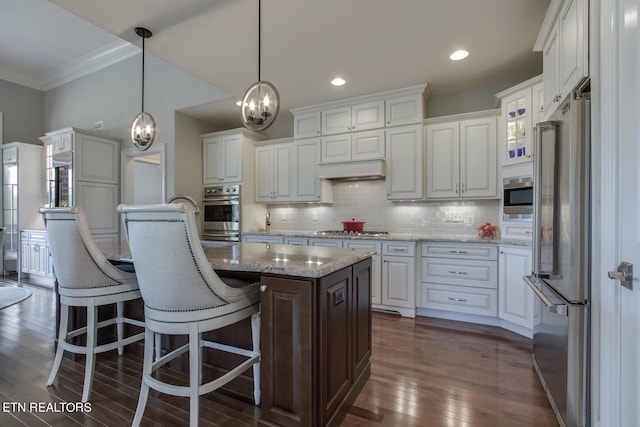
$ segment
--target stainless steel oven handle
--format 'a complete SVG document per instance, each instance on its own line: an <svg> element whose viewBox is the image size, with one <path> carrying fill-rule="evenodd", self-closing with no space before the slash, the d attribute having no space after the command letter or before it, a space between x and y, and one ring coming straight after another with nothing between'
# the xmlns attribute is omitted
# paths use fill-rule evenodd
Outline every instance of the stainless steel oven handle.
<svg viewBox="0 0 640 427"><path fill-rule="evenodd" d="M536 279L531 276L524 276L523 278L525 282L538 297L546 306L550 312L565 316L568 316L568 304L554 304L538 287L535 283Z"/></svg>

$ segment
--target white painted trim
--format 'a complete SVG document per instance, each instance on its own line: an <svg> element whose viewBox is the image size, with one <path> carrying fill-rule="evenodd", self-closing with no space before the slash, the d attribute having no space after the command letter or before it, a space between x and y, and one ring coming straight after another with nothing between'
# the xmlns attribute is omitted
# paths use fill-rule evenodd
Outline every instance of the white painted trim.
<svg viewBox="0 0 640 427"><path fill-rule="evenodd" d="M619 195L618 188L619 123L618 98L620 94L619 79L619 0L592 0L590 11L592 15L591 38L592 110L592 183L592 210L593 214L592 227L593 243L592 258L592 352L593 356L592 375L592 425L620 426L620 380L621 376L619 360L620 338L619 300L620 294L619 286L614 286L606 275L607 269L616 265L619 257L618 218Z"/></svg>
<svg viewBox="0 0 640 427"><path fill-rule="evenodd" d="M162 201L167 199L167 143L155 143L147 151L140 151L133 147L122 150L121 155L121 203L126 204L133 204L133 170L134 162L136 158L153 154L157 154L160 158L159 163L162 173Z"/></svg>
<svg viewBox="0 0 640 427"><path fill-rule="evenodd" d="M565 0L552 0L548 8L544 19L540 29L536 40L534 44L533 51L542 51L551 32L556 23L556 19Z"/></svg>
<svg viewBox="0 0 640 427"><path fill-rule="evenodd" d="M26 75L2 69L0 66L0 79L13 83L32 88L38 90L44 90L43 86L40 79L30 77Z"/></svg>
<svg viewBox="0 0 640 427"><path fill-rule="evenodd" d="M100 70L140 53L142 49L124 40L118 40L80 57L70 62L54 68L40 76L30 76L5 70L0 67L0 79L4 80L43 91L46 91L76 79Z"/></svg>
<svg viewBox="0 0 640 427"><path fill-rule="evenodd" d="M69 82L78 78L92 73L124 60L141 52L141 49L131 43L121 40L109 44L88 54L53 69L42 76L42 84L45 91Z"/></svg>
<svg viewBox="0 0 640 427"><path fill-rule="evenodd" d="M293 108L289 110L292 114L296 115L339 107L354 104L378 100L393 97L422 93L425 103L429 99L431 92L430 86L427 84L421 84L413 86L370 94L317 104L306 106Z"/></svg>

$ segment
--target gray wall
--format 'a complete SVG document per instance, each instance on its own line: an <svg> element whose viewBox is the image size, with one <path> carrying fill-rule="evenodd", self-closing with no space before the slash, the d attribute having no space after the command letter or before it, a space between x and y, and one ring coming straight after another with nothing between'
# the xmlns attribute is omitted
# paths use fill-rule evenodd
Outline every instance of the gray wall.
<svg viewBox="0 0 640 427"><path fill-rule="evenodd" d="M123 147L128 147L130 127L133 119L141 110L141 59L138 55L106 68L45 92L44 103L44 122L45 132L70 126L92 130L94 121L103 121L104 129L98 132L123 139ZM151 54L145 54L145 110L155 117L157 128L156 142L163 142L167 144L167 194L174 194L176 171L174 161L183 141L175 138L175 111L191 106L215 101L229 96L227 93L206 82ZM192 168L193 173L200 169Z"/></svg>
<svg viewBox="0 0 640 427"><path fill-rule="evenodd" d="M427 118L438 117L455 114L479 111L488 110L497 108L495 94L500 92L521 82L522 81L516 81L478 89L454 93L438 95L433 95L429 98L427 106Z"/></svg>
<svg viewBox="0 0 640 427"><path fill-rule="evenodd" d="M40 143L38 138L44 133L44 92L24 86L6 81L0 79L0 110L3 114L3 135L2 142L7 143L15 141L36 144Z"/></svg>

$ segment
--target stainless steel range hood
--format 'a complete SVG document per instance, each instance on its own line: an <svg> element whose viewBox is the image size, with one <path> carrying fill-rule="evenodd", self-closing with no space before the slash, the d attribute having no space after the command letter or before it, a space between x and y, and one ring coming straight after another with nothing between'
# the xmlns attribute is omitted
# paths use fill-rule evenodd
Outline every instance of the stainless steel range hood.
<svg viewBox="0 0 640 427"><path fill-rule="evenodd" d="M350 180L373 179L384 179L386 172L385 162L381 159L372 160L355 161L335 163L319 164L319 178L331 180L344 179Z"/></svg>

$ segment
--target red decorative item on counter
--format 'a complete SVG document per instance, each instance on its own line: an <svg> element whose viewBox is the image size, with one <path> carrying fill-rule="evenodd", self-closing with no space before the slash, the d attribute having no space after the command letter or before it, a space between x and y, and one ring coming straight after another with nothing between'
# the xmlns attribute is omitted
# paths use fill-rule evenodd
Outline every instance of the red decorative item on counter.
<svg viewBox="0 0 640 427"><path fill-rule="evenodd" d="M487 222L483 224L482 224L477 227L477 232L479 237L481 238L492 239L496 237L497 235L497 226L491 224L491 223Z"/></svg>
<svg viewBox="0 0 640 427"><path fill-rule="evenodd" d="M344 221L342 222L343 226L343 230L345 231L352 232L350 231L357 232L362 232L365 221L356 221L355 218L351 218L353 219L349 221Z"/></svg>

